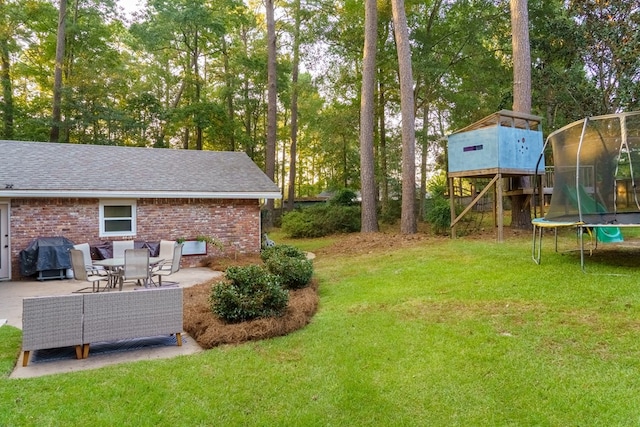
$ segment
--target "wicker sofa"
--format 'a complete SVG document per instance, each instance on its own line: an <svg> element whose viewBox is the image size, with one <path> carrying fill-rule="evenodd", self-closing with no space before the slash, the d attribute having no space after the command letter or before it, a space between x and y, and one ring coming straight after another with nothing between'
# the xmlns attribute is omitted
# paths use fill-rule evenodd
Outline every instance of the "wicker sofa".
<svg viewBox="0 0 640 427"><path fill-rule="evenodd" d="M181 333L183 329L183 300L182 288L172 287L119 292L52 296L23 298L23 367L28 365L30 351L70 346L75 346L77 359L88 357L91 343L172 334L176 335L178 346L182 345Z"/></svg>

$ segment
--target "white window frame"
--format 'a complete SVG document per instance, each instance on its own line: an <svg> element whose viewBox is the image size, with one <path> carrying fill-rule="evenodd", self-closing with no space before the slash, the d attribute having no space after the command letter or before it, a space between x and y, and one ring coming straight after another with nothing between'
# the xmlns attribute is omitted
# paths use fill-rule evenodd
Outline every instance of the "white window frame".
<svg viewBox="0 0 640 427"><path fill-rule="evenodd" d="M99 204L99 236L102 237L127 236L135 236L137 233L137 221L136 219L137 203L135 199L113 199L108 200L101 200ZM131 230L125 231L109 232L105 231L105 221L104 210L105 206L131 206L131 217L113 218L109 218L109 220L119 219L120 220L124 219L131 220Z"/></svg>

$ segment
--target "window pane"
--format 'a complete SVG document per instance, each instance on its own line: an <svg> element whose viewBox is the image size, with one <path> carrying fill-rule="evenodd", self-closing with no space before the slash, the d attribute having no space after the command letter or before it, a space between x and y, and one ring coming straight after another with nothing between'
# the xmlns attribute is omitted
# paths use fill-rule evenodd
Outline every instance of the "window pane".
<svg viewBox="0 0 640 427"><path fill-rule="evenodd" d="M128 205L121 206L104 206L104 218L115 218L132 217L132 206Z"/></svg>
<svg viewBox="0 0 640 427"><path fill-rule="evenodd" d="M132 220L105 220L105 232L113 232L128 231L132 231Z"/></svg>

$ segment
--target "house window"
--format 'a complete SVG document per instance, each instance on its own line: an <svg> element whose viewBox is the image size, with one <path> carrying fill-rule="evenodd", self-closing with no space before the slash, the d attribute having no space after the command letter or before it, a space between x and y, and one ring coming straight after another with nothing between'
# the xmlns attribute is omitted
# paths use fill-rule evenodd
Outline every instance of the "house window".
<svg viewBox="0 0 640 427"><path fill-rule="evenodd" d="M100 236L134 236L136 233L136 200L110 200L110 201L100 201Z"/></svg>

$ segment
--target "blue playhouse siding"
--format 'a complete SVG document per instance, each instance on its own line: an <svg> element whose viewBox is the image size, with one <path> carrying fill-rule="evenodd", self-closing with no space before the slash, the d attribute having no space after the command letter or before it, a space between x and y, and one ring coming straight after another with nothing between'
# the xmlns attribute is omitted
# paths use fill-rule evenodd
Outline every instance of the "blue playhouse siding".
<svg viewBox="0 0 640 427"><path fill-rule="evenodd" d="M524 173L535 173L536 164L543 147L542 131L499 126L494 126L455 134L448 136L448 157L449 173L483 170L504 169L512 171L518 170ZM544 170L544 158L538 168L540 172Z"/></svg>

